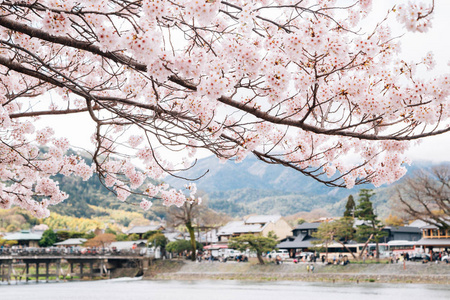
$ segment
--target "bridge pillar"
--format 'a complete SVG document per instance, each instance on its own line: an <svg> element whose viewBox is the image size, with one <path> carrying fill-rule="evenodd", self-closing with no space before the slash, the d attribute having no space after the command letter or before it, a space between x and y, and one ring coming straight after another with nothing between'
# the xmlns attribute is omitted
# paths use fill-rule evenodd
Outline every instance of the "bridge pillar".
<svg viewBox="0 0 450 300"><path fill-rule="evenodd" d="M13 265L12 266L12 262L11 261L8 265L7 281L9 285L10 283L11 277Z"/></svg>
<svg viewBox="0 0 450 300"><path fill-rule="evenodd" d="M147 270L148 270L149 266L149 260L151 259L145 259L144 257L143 262L143 269L144 275Z"/></svg>
<svg viewBox="0 0 450 300"><path fill-rule="evenodd" d="M91 261L89 262L90 266L90 272L89 276L91 280L93 279L94 275L93 261Z"/></svg>
<svg viewBox="0 0 450 300"><path fill-rule="evenodd" d="M80 266L80 279L84 278L83 277L83 269L84 265L81 261Z"/></svg>
<svg viewBox="0 0 450 300"><path fill-rule="evenodd" d="M35 278L37 284L38 283L39 277L39 262L36 262L36 274Z"/></svg>
<svg viewBox="0 0 450 300"><path fill-rule="evenodd" d="M29 277L28 278L29 274L29 263L27 262L24 264L26 265L25 276L26 283L28 283Z"/></svg>
<svg viewBox="0 0 450 300"><path fill-rule="evenodd" d="M61 262L59 259L56 263L56 281L59 282L60 280Z"/></svg>
<svg viewBox="0 0 450 300"><path fill-rule="evenodd" d="M9 285L10 283L12 271L12 260L8 261L0 261L0 277L2 282L6 280ZM6 267L8 268L6 271Z"/></svg>
<svg viewBox="0 0 450 300"><path fill-rule="evenodd" d="M46 272L45 276L46 278L46 282L50 281L49 280L49 262L46 262Z"/></svg>

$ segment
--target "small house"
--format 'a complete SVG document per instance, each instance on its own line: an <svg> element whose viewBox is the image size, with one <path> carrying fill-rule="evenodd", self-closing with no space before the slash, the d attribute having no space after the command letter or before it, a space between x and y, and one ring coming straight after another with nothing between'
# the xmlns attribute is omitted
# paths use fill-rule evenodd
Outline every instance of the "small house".
<svg viewBox="0 0 450 300"><path fill-rule="evenodd" d="M3 237L3 239L8 240L13 240L17 241L19 246L30 247L39 247L39 241L41 240L42 236L42 232L35 233L28 230L22 230L22 231L10 234L7 235Z"/></svg>

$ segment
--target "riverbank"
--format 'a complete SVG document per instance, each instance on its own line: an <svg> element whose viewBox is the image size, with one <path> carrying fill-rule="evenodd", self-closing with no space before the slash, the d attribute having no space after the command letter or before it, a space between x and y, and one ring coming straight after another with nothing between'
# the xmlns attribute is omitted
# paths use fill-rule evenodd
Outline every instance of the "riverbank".
<svg viewBox="0 0 450 300"><path fill-rule="evenodd" d="M225 263L213 262L197 262L170 260L154 262L144 274L144 279L155 280L240 280L263 281L306 281L329 282L352 282L409 283L444 284L450 284L450 264L434 264L408 263L404 266L403 264L350 264L345 266L337 265L325 265L318 263L314 264L314 272L307 272L307 264L299 263L300 264L287 263L279 265L272 263L261 265L253 263L241 263L229 262Z"/></svg>

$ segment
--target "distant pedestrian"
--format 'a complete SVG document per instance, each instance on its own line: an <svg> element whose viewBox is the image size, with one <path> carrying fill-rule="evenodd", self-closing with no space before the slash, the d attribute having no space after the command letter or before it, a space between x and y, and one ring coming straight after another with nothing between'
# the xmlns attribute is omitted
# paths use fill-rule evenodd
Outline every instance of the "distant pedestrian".
<svg viewBox="0 0 450 300"><path fill-rule="evenodd" d="M277 255L276 258L276 263L277 265L282 263L282 261L281 256Z"/></svg>
<svg viewBox="0 0 450 300"><path fill-rule="evenodd" d="M310 271L310 266L308 264L307 267L306 266L307 269L308 274Z"/></svg>
<svg viewBox="0 0 450 300"><path fill-rule="evenodd" d="M310 267L311 273L314 273L314 265L311 265Z"/></svg>

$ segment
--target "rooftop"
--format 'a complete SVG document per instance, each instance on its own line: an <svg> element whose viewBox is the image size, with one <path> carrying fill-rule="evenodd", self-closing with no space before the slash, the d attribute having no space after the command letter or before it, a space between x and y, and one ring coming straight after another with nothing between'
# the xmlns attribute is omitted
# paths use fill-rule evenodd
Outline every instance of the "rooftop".
<svg viewBox="0 0 450 300"><path fill-rule="evenodd" d="M3 237L3 239L8 240L14 240L18 241L23 240L40 240L42 237L42 232L37 233L33 233L28 230L22 230L22 231L9 234Z"/></svg>
<svg viewBox="0 0 450 300"><path fill-rule="evenodd" d="M315 246L312 242L318 239L310 236L303 235L299 235L292 241L288 241L282 242L275 247L282 249L301 248L310 248Z"/></svg>
<svg viewBox="0 0 450 300"><path fill-rule="evenodd" d="M68 245L66 246L73 245L82 245L85 241L86 243L87 239L81 238L72 238L61 242L56 243L53 245L64 245L62 246Z"/></svg>
<svg viewBox="0 0 450 300"><path fill-rule="evenodd" d="M383 228L391 231L392 232L398 232L415 233L420 233L421 231L419 227L407 226L387 226Z"/></svg>
<svg viewBox="0 0 450 300"><path fill-rule="evenodd" d="M414 243L417 245L430 246L437 246L446 247L450 247L450 239L436 239L428 238L424 238Z"/></svg>
<svg viewBox="0 0 450 300"><path fill-rule="evenodd" d="M310 223L304 222L306 223L303 223L294 228L294 230L300 230L298 229L303 230L312 229L316 229L323 223Z"/></svg>
<svg viewBox="0 0 450 300"><path fill-rule="evenodd" d="M217 234L220 235L230 235L234 233L258 232L261 232L263 228L264 227L259 224L245 224L244 221L231 221L224 226L220 228L219 229Z"/></svg>
<svg viewBox="0 0 450 300"><path fill-rule="evenodd" d="M257 216L252 216L248 217L245 221L246 224L253 224L257 223L260 224L271 222L277 222L281 217L281 215L255 215Z"/></svg>
<svg viewBox="0 0 450 300"><path fill-rule="evenodd" d="M145 246L147 242L146 240L138 240L136 241L120 241L112 242L109 246L110 248L114 247L118 250L127 250L132 249L134 243L138 247L145 247Z"/></svg>
<svg viewBox="0 0 450 300"><path fill-rule="evenodd" d="M145 226L135 226L126 232L128 234L132 234L136 233L137 234L141 234L145 233L149 231L155 231L163 229L163 226L161 225L149 225Z"/></svg>

